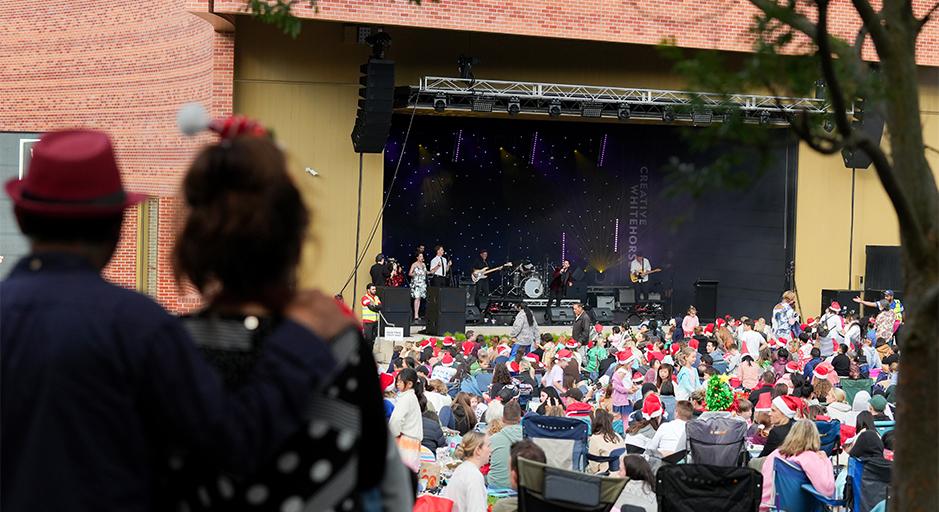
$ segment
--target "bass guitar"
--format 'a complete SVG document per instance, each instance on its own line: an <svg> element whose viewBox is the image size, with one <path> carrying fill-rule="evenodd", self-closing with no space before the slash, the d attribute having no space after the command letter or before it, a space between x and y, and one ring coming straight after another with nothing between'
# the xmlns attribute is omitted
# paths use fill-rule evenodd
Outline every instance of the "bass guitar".
<svg viewBox="0 0 939 512"><path fill-rule="evenodd" d="M476 284L480 280L485 278L489 274L500 270L506 267L512 267L512 262L508 262L504 264L494 268L487 267L478 270L474 270L471 275L472 284Z"/></svg>
<svg viewBox="0 0 939 512"><path fill-rule="evenodd" d="M662 271L662 268L656 268L648 271L640 271L634 272L630 274L630 279L632 283L637 283L641 279L651 274Z"/></svg>

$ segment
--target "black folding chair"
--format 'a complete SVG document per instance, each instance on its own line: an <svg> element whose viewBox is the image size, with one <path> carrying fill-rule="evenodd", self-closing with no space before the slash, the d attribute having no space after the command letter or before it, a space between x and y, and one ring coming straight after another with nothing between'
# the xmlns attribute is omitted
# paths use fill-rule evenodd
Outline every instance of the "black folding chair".
<svg viewBox="0 0 939 512"><path fill-rule="evenodd" d="M576 471L561 469L525 459L519 457L518 464L519 483L518 492L519 512L609 512L625 487L627 479L589 475Z"/></svg>
<svg viewBox="0 0 939 512"><path fill-rule="evenodd" d="M656 473L656 492L660 512L696 512L709 511L732 512L754 512L759 508L762 490L762 475L753 469L742 467L713 466L700 464L667 464L660 467Z"/></svg>

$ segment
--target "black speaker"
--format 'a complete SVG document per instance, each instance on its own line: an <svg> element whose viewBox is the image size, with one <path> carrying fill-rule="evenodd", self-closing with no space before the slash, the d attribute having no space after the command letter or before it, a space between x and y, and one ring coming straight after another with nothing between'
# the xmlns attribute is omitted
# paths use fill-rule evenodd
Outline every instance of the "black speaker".
<svg viewBox="0 0 939 512"><path fill-rule="evenodd" d="M482 317L481 313L478 307L471 304L466 306L465 320L467 324L475 324L481 321Z"/></svg>
<svg viewBox="0 0 939 512"><path fill-rule="evenodd" d="M533 317L538 325L543 325L547 324L547 318L546 320L547 312L546 308L531 308L532 310Z"/></svg>
<svg viewBox="0 0 939 512"><path fill-rule="evenodd" d="M866 245L865 250L865 272L863 285L865 289L881 290L888 289L896 291L904 287L900 251L900 246L880 246Z"/></svg>
<svg viewBox="0 0 939 512"><path fill-rule="evenodd" d="M384 319L380 324L379 336L385 336L385 328L389 326L388 324L398 327L403 328L403 337L410 337L410 324L412 317L411 312L384 312L383 310L382 315Z"/></svg>
<svg viewBox="0 0 939 512"><path fill-rule="evenodd" d="M361 153L381 153L384 149L390 129L393 111L394 91L394 62L386 59L369 58L369 62L360 66L361 74L358 107L355 124L351 136L355 151Z"/></svg>
<svg viewBox="0 0 939 512"><path fill-rule="evenodd" d="M465 308L467 303L465 291L461 288L443 287L428 287L427 292L427 308L428 312L432 310L448 313L456 313L465 314Z"/></svg>
<svg viewBox="0 0 939 512"><path fill-rule="evenodd" d="M377 287L377 294L382 302L382 312L387 315L390 312L412 312L412 300L409 289L401 287Z"/></svg>
<svg viewBox="0 0 939 512"><path fill-rule="evenodd" d="M819 315L823 314L833 301L837 301L842 309L842 315L850 311L860 313L861 306L853 301L853 298L862 295L862 291L844 290L835 290L823 289L821 292L821 302Z"/></svg>
<svg viewBox="0 0 939 512"><path fill-rule="evenodd" d="M612 308L604 307L596 307L592 310L594 319L597 323L606 324L610 324L614 322L614 316Z"/></svg>
<svg viewBox="0 0 939 512"><path fill-rule="evenodd" d="M447 332L452 333L465 332L465 311L455 312L441 312L429 310L427 317L427 325L425 330L425 334L440 336Z"/></svg>
<svg viewBox="0 0 939 512"><path fill-rule="evenodd" d="M550 313L551 317L554 324L559 324L572 323L574 319L572 308L568 307L550 307Z"/></svg>
<svg viewBox="0 0 939 512"><path fill-rule="evenodd" d="M862 133L873 141L875 145L879 146L883 133L885 120L883 104L866 100L857 105L855 117L859 119L852 122L852 130ZM846 148L841 151L846 168L857 169L867 169L872 163L870 157L860 149L852 148Z"/></svg>
<svg viewBox="0 0 939 512"><path fill-rule="evenodd" d="M694 304L702 323L713 322L717 316L717 307L718 281L706 280L699 280L695 282L695 300Z"/></svg>

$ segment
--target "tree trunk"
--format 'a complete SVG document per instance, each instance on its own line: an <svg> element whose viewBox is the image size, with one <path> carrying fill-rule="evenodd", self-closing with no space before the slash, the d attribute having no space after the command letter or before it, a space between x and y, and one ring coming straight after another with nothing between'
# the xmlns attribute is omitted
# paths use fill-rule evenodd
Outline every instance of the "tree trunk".
<svg viewBox="0 0 939 512"><path fill-rule="evenodd" d="M933 175L926 160L919 108L917 70L915 62L916 21L909 6L898 0L885 0L883 11L887 29L889 52L880 58L886 89L886 118L893 168L917 225L900 222L902 260L906 285L904 299L906 311L901 339L901 367L897 392L896 428L892 510L939 511L939 356L939 304L936 300L936 290L939 285L939 195ZM914 237L923 243L910 244Z"/></svg>

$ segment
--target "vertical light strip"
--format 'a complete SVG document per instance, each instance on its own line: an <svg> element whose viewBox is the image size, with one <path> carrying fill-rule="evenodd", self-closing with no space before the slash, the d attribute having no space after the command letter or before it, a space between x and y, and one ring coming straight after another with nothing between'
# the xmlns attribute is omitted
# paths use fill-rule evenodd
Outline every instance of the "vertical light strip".
<svg viewBox="0 0 939 512"><path fill-rule="evenodd" d="M566 258L566 232L562 232L561 241L561 262L563 262Z"/></svg>
<svg viewBox="0 0 939 512"><path fill-rule="evenodd" d="M606 148L607 146L608 134L604 134L601 145L598 167L602 167L604 165Z"/></svg>
<svg viewBox="0 0 939 512"><path fill-rule="evenodd" d="M536 130L533 137L530 158L529 162L532 167L535 163L535 157L537 149L539 134Z"/></svg>
<svg viewBox="0 0 939 512"><path fill-rule="evenodd" d="M614 253L618 252L619 227L620 220L621 219L617 218L615 219L614 234L614 245L613 249Z"/></svg>
<svg viewBox="0 0 939 512"><path fill-rule="evenodd" d="M454 162L458 162L460 157L461 146L463 135L463 130L459 129L457 133L455 148L452 161Z"/></svg>

